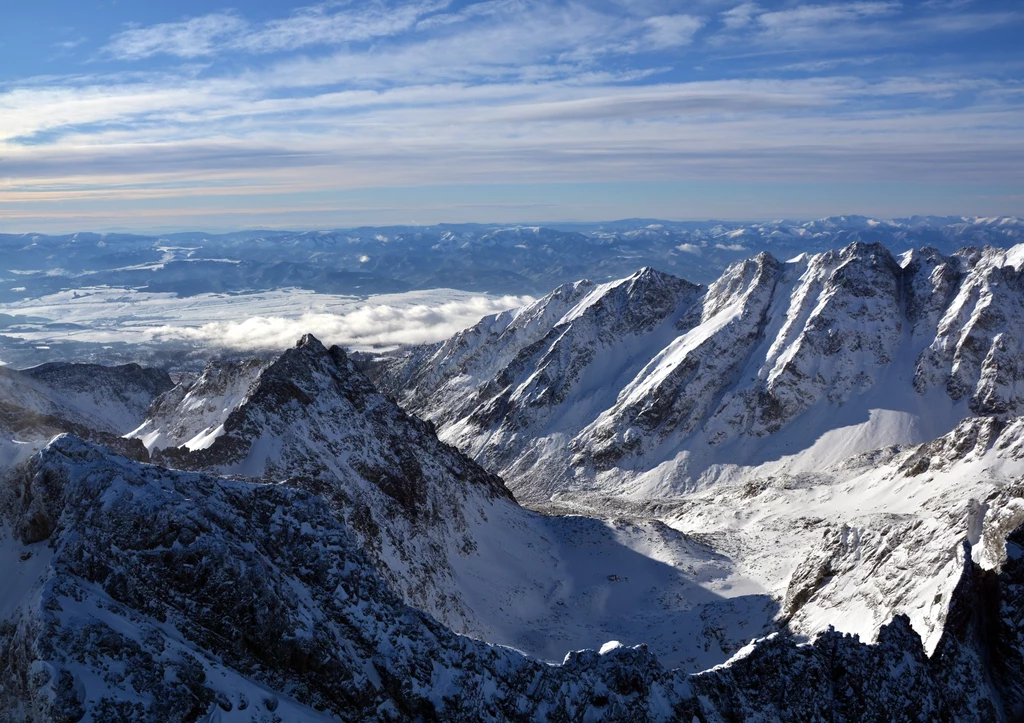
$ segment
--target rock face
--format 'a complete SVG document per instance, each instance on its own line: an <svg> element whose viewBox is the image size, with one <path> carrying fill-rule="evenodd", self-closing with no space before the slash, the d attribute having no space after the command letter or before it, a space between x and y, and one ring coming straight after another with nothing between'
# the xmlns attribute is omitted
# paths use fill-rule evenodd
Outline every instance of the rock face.
<svg viewBox="0 0 1024 723"><path fill-rule="evenodd" d="M645 642L672 664L695 670L717 664L769 625L777 606L762 590L734 574L730 560L656 521L618 520L611 522L570 517L545 517L517 506L502 481L436 438L432 425L412 417L374 389L339 348L326 349L313 337L309 337L271 362L213 363L197 378L167 393L153 404L151 418L134 432L153 452L152 461L164 466L293 485L327 498L388 585L407 602L431 614L456 631L511 646L547 660L561 660L567 652L614 638L633 644ZM645 612L624 618L622 613L639 607Z"/></svg>
<svg viewBox="0 0 1024 723"><path fill-rule="evenodd" d="M783 633L752 644L724 666L694 676L666 670L643 648L615 647L570 654L561 666L542 665L513 651L454 635L429 617L405 606L382 582L326 499L288 484L260 484L163 469L130 461L66 435L3 480L4 565L20 596L4 608L0 636L0 721L187 721L220 719L245 721L412 720L558 721L783 720L1012 720L1020 709L1020 530L1009 532L1002 571L985 573L972 562L969 545L941 644L929 658L905 617L897 617L872 645L833 631L804 646Z"/></svg>
<svg viewBox="0 0 1024 723"><path fill-rule="evenodd" d="M436 422L444 436L490 469L501 469L515 480L518 470L532 469L545 455L544 445L556 448L565 444L571 432L615 402L616 380L638 374L653 354L677 335L677 326L701 296L703 288L651 269L645 269L621 281L598 285L585 282L563 287L521 311L485 318L478 325L441 344L416 350L411 356L389 361L370 370L374 380L403 404ZM535 484L544 484L547 477L539 477Z"/></svg>
<svg viewBox="0 0 1024 723"><path fill-rule="evenodd" d="M331 500L390 584L411 602L455 625L468 615L452 590L449 551L475 548L467 516L483 515L494 500L513 501L502 481L435 438L430 425L410 416L377 392L337 346L329 350L309 335L273 362L213 363L196 379L170 391L154 403L151 418L132 433L150 446L153 461L164 466L273 481L290 480Z"/></svg>
<svg viewBox="0 0 1024 723"><path fill-rule="evenodd" d="M111 367L89 364L51 363L21 371L0 367L0 469L13 464L38 449L55 434L69 432L92 440L134 457L146 458L145 449L135 441L120 438L145 420L149 406L156 397L175 386L166 371L143 368L135 364Z"/></svg>
<svg viewBox="0 0 1024 723"><path fill-rule="evenodd" d="M943 386L952 400L966 399L973 414L1018 414L1024 397L1024 367L1021 360L1024 338L1020 320L1024 311L1024 277L1019 264L1015 267L1007 262L1006 254L989 250L985 252L969 252L946 260L933 253L925 259L913 259L915 277L926 277L932 293L919 294L930 301L921 300L914 330L925 324L936 331L918 361L914 382L920 391ZM944 310L936 301L947 300ZM936 312L941 312L936 324L934 318Z"/></svg>
<svg viewBox="0 0 1024 723"><path fill-rule="evenodd" d="M167 447L186 447L191 450L207 448L223 431L223 425L230 413L243 402L268 361L254 359L242 361L211 361L198 378L173 386L151 403L143 417L144 421L131 432L131 436L139 438L151 453Z"/></svg>
<svg viewBox="0 0 1024 723"><path fill-rule="evenodd" d="M407 352L368 367L371 377L411 410L437 423L442 437L503 476L520 499L539 503L558 493L583 490L624 491L644 497L672 495L720 477L727 468L805 452L829 430L855 429L830 457L822 448L813 452L818 466L889 443L919 443L950 431L965 414L1013 415L1024 411L1022 246L1007 251L966 249L947 257L931 249L908 252L897 261L883 245L860 243L783 263L765 253L732 266L706 290L649 270L623 281L591 288L578 302L563 289L522 311L488 319L444 343ZM530 319L530 338L500 331L525 326ZM646 294L631 291L643 281L658 291Z"/></svg>

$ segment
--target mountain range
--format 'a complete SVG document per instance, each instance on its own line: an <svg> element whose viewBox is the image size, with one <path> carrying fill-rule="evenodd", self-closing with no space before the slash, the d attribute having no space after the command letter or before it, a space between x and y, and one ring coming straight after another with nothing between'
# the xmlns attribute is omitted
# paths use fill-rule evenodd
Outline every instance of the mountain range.
<svg viewBox="0 0 1024 723"><path fill-rule="evenodd" d="M884 244L897 253L927 245L947 254L966 246L1008 247L1024 241L1024 220L1017 218L915 217L882 221L854 215L808 221L734 222L676 222L637 218L601 224L570 224L547 226L507 226L491 224L374 227L300 232L258 230L223 234L191 232L153 236L83 233L54 236L38 234L0 234L5 271L0 271L0 303L72 289L109 286L189 296L204 293L236 293L293 287L325 293L367 295L436 288L507 294L543 295L558 285L585 278L601 282L625 276L646 265L701 283L712 283L729 263L766 251L783 260L804 252L817 253L857 241ZM0 326L19 323L0 316Z"/></svg>
<svg viewBox="0 0 1024 723"><path fill-rule="evenodd" d="M734 262L708 284L644 266L615 280L570 280L524 308L492 315L443 342L378 355L352 355L308 335L274 358L213 360L197 375L138 367L52 364L19 371L0 369L0 574L10 583L0 595L0 721L584 720L1024 720L1024 492L1023 246L891 249L859 238L839 248L787 255L763 251ZM1013 222L972 220L969 225L1013 235Z"/></svg>
<svg viewBox="0 0 1024 723"><path fill-rule="evenodd" d="M930 248L894 256L881 245L854 243L842 249L782 262L765 253L734 265L707 288L647 268L615 283L565 285L526 308L488 318L449 340L381 359L367 366L372 377L406 407L436 424L441 437L502 476L518 499L540 508L603 515L653 515L686 533L710 536L744 575L784 604L790 627L813 636L830 624L869 639L896 613L908 614L931 651L937 643L957 573L957 540L969 537L1012 502L999 491L1022 472L1016 446L1021 409L1024 247L961 251L947 257ZM941 450L975 448L971 461L986 471L966 473L961 459L953 473L909 450L924 443ZM807 557L824 559L809 591L793 587Z"/></svg>

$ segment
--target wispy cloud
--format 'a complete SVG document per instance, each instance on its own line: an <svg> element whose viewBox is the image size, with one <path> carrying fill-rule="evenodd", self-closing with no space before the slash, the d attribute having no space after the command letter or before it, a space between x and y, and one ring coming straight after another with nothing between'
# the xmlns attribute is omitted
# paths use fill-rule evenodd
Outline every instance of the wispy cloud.
<svg viewBox="0 0 1024 723"><path fill-rule="evenodd" d="M109 53L119 58L132 60L144 58L159 54L165 54L185 58L194 58L212 54L221 44L232 41L248 28L248 23L235 13L223 12L192 18L181 22L160 24L153 26L128 29L115 36L105 49Z"/></svg>
<svg viewBox="0 0 1024 723"><path fill-rule="evenodd" d="M746 2L729 9L725 11L721 14L724 27L728 30L739 30L749 27L757 16L763 11L756 3L750 2Z"/></svg>
<svg viewBox="0 0 1024 723"><path fill-rule="evenodd" d="M904 8L899 1L866 1L826 4L800 4L772 10L751 2L745 2L723 12L720 17L725 33L716 39L720 42L729 42L742 38L749 42L791 45L798 43L820 45L826 43L846 42L851 37L862 38L881 33L888 33Z"/></svg>
<svg viewBox="0 0 1024 723"><path fill-rule="evenodd" d="M302 202L301 195L355 188L481 183L576 183L611 178L627 182L712 177L770 182L777 178L912 180L944 173L1002 183L1022 183L1024 84L1019 76L953 60L942 68L907 65L912 39L985 32L995 17L1019 24L1015 10L933 5L922 12L898 2L804 3L692 3L679 15L677 3L550 2L495 0L456 6L440 0L406 3L324 3L296 9L279 18L258 23L233 10L118 31L102 51L112 72L29 78L0 87L0 208L7 218L67 210L77 200L120 197L131 203L178 201L198 212L195 189L210 189L207 199L230 197L230 208L322 207L323 198ZM783 53L779 65L729 63L728 54ZM901 40L899 63L890 63L895 40Z"/></svg>
<svg viewBox="0 0 1024 723"><path fill-rule="evenodd" d="M83 44L87 39L83 37L73 39L54 43L53 46L59 49L67 51L68 50L72 50Z"/></svg>
<svg viewBox="0 0 1024 723"><path fill-rule="evenodd" d="M776 51L798 49L886 47L911 43L915 40L959 33L971 33L1021 21L1023 15L1014 11L971 8L972 2L927 3L914 7L897 0L870 0L839 3L817 4L796 4L772 10L753 2L744 2L720 13L722 31L709 40L719 46L751 44Z"/></svg>
<svg viewBox="0 0 1024 723"><path fill-rule="evenodd" d="M703 26L703 21L699 18L689 15L679 14L677 15L664 15L652 17L645 20L648 31L646 38L650 49L664 49L687 45L691 43L695 34Z"/></svg>
<svg viewBox="0 0 1024 723"><path fill-rule="evenodd" d="M162 54L188 59L212 55L227 51L243 51L249 53L267 53L295 50L314 45L332 45L390 36L409 30L425 17L445 8L449 3L442 0L435 2L422 2L391 7L379 2L367 2L338 9L336 2L300 8L287 18L276 19L262 24L252 24L235 12L219 12L175 22L143 27L130 28L115 35L104 51L121 59L135 60Z"/></svg>

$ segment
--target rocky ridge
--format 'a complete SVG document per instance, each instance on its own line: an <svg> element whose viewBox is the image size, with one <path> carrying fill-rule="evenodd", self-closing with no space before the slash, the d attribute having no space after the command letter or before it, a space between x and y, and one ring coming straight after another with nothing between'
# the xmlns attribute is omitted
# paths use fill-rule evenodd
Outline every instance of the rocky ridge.
<svg viewBox="0 0 1024 723"><path fill-rule="evenodd" d="M201 375L155 400L150 419L133 433L148 444L154 462L164 466L297 486L326 498L389 585L403 600L429 613L456 631L511 646L547 660L561 660L567 651L615 639L648 643L670 663L695 670L717 664L770 623L777 606L759 587L737 577L726 558L655 521L546 517L519 507L499 479L436 438L433 426L409 415L374 389L339 347L328 349L309 335L277 359L268 362L212 363ZM624 611L643 609L624 619ZM635 584L618 584L628 576Z"/></svg>
<svg viewBox="0 0 1024 723"><path fill-rule="evenodd" d="M21 598L0 624L0 721L97 720L225 721L414 720L558 721L779 720L998 720L1020 712L1019 598L1021 533L1016 528L1007 536L1003 569L986 574L972 562L969 542L943 638L930 657L904 616L883 627L873 646L831 630L805 646L785 634L770 636L739 652L727 665L692 676L664 669L645 649L614 646L572 654L559 666L542 665L513 651L458 637L421 613L404 606L382 582L325 499L287 484L261 484L168 470L127 460L71 437L60 437L24 466L5 475L2 500L5 558L14 554L23 570ZM1004 649L1016 655L1004 656L991 677L984 670L990 653ZM986 625L981 610L1000 610L996 625Z"/></svg>
<svg viewBox="0 0 1024 723"><path fill-rule="evenodd" d="M390 584L415 605L458 627L468 614L450 590L449 548L471 550L475 545L466 516L479 515L494 499L513 500L501 481L435 438L430 426L408 415L377 392L337 346L328 349L308 334L293 348L271 362L213 363L196 379L172 390L154 403L151 417L131 434L149 443L153 461L168 467L272 481L290 480L330 499Z"/></svg>
<svg viewBox="0 0 1024 723"><path fill-rule="evenodd" d="M538 504L556 493L577 489L626 489L638 496L669 495L713 480L731 466L768 461L759 438L775 438L786 455L809 449L823 431L856 426L861 437L821 464L890 443L919 443L948 432L966 414L1013 415L1024 410L1021 330L1024 314L1021 273L1022 249L966 249L947 257L929 248L895 258L882 245L855 243L841 249L781 262L765 253L732 266L710 288L694 287L658 274L667 302L653 305L643 294L625 295L622 308L611 297L631 280L600 286L574 309L545 316L540 310L562 298L545 298L528 307L530 316L553 320L544 336L537 328L534 343L503 350L503 339L463 333L446 342L397 355L367 368L373 380L415 413L437 422L441 437L501 474L520 498ZM452 351L468 336L479 342L469 362ZM903 420L889 424L866 424L874 412ZM609 310L602 320L594 294L607 295ZM613 332L617 319L630 319Z"/></svg>

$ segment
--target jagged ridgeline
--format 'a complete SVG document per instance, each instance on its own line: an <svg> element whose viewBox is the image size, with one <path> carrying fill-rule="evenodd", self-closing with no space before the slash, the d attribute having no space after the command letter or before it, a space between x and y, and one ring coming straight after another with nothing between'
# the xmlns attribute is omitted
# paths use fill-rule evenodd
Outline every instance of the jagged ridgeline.
<svg viewBox="0 0 1024 723"><path fill-rule="evenodd" d="M513 651L456 635L430 617L407 606L384 584L326 498L286 484L260 484L146 466L69 436L61 436L5 481L5 513L10 529L4 552L27 568L5 595L0 718L6 721L253 720L565 720L994 720L1019 705L1019 532L1010 536L1008 561L1000 574L984 573L966 562L940 646L930 659L904 616L883 627L874 646L830 631L804 647L779 634L741 651L730 665L693 676L665 669L643 646L570 654L561 665L545 665Z"/></svg>
<svg viewBox="0 0 1024 723"><path fill-rule="evenodd" d="M346 353L308 336L275 359L214 363L176 386L163 372L127 367L50 366L2 373L0 604L0 721L673 720L1019 720L1024 716L1022 606L1024 419L1019 418L1023 250L890 253L879 245L858 245L783 262L765 254L733 265L709 287L646 269L615 283L569 283L527 308L494 316L440 344L406 351L359 368ZM531 504L578 514L544 515L521 506L513 495Z"/></svg>
<svg viewBox="0 0 1024 723"><path fill-rule="evenodd" d="M501 475L520 498L538 502L566 489L629 486L645 497L671 494L721 476L723 468L760 463L807 448L828 429L858 426L862 437L854 444L818 451L818 464L893 443L920 443L950 431L963 416L1017 414L1024 403L1024 282L1019 271L1024 249L966 249L948 257L930 249L909 252L897 260L882 245L855 243L842 249L782 262L766 253L735 264L707 288L647 268L623 280L600 285L584 282L563 286L526 308L493 316L439 344L423 347L368 367L374 381L412 411L435 422L444 438ZM861 425L872 408L884 411L876 425Z"/></svg>

